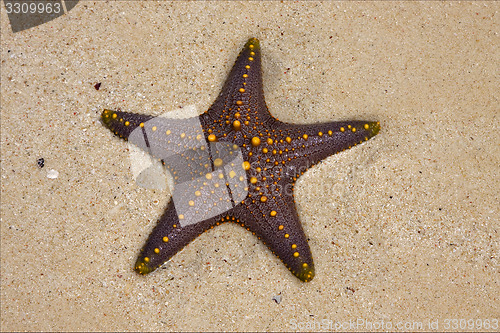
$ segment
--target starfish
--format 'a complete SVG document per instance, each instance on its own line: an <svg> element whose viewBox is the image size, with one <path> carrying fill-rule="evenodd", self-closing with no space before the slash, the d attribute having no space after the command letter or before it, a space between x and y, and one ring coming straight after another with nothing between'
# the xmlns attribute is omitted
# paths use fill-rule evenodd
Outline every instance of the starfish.
<svg viewBox="0 0 500 333"><path fill-rule="evenodd" d="M260 42L251 37L242 49L218 97L209 109L197 117L186 119L172 119L105 109L101 115L102 123L118 136L135 144L162 162L171 174L175 183L171 198L166 208L142 249L135 264L135 271L141 274L147 274L155 270L202 233L224 222L233 222L241 225L262 240L296 277L305 282L310 281L315 275L313 258L296 210L293 194L293 188L297 178L313 165L329 156L350 148L375 136L380 131L380 123L375 121L347 121L300 125L281 122L270 114L265 103L262 80Z"/></svg>

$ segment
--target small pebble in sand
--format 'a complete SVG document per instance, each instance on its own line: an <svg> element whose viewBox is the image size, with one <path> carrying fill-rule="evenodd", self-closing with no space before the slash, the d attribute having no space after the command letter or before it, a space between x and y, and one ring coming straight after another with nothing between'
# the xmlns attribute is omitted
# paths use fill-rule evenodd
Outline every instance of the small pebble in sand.
<svg viewBox="0 0 500 333"><path fill-rule="evenodd" d="M280 304L281 300L282 300L282 296L279 294L280 295L273 296L272 299L273 300L278 304Z"/></svg>
<svg viewBox="0 0 500 333"><path fill-rule="evenodd" d="M58 178L59 174L59 172L55 170L51 169L52 170L48 170L47 175L48 178L50 179L54 179Z"/></svg>
<svg viewBox="0 0 500 333"><path fill-rule="evenodd" d="M95 89L98 90L100 89L101 83L99 82L100 83L96 83L94 86Z"/></svg>
<svg viewBox="0 0 500 333"><path fill-rule="evenodd" d="M44 166L44 158L40 158L37 160L37 164L39 168L43 168Z"/></svg>

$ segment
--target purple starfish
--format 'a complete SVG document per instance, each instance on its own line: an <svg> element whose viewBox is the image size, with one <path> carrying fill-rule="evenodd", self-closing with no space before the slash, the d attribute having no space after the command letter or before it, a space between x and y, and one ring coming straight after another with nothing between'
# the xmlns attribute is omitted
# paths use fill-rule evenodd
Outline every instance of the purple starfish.
<svg viewBox="0 0 500 333"><path fill-rule="evenodd" d="M225 222L235 222L246 228L264 242L275 255L279 257L294 275L304 282L310 281L315 273L311 251L297 214L293 194L293 187L297 178L310 167L329 156L350 148L375 136L380 130L380 122L366 121L351 121L301 125L283 123L272 116L265 103L262 82L260 46L258 39L252 38L247 42L236 61L217 99L209 109L198 117L187 119L155 118L151 116L117 111L105 110L102 114L103 124L117 135L137 145L162 161L173 176L175 184L172 198L140 253L134 268L139 274L146 274L155 270L203 232Z"/></svg>

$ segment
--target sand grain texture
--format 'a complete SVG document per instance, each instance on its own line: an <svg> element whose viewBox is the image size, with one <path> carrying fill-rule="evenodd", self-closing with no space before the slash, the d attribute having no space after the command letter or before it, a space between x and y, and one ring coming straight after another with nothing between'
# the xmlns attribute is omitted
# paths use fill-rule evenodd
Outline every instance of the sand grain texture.
<svg viewBox="0 0 500 333"><path fill-rule="evenodd" d="M239 331L286 331L327 323L342 323L351 321L407 323L438 321L440 331L448 318L499 319L499 138L498 2L324 2L188 2L145 2L81 1L69 14L37 27L13 34L3 8L1 20L1 330L90 331ZM323 161L300 178L295 190L298 209L315 260L316 276L311 283L300 283L251 233L234 225L224 225L202 235L158 271L144 278L131 270L139 250L167 202L169 192L139 188L131 176L127 145L112 136L98 121L104 107L158 115L194 105L201 114L215 98L242 45L252 36L261 39L265 93L269 110L282 121L305 123L346 119L379 119L383 131L371 141ZM56 179L46 177L50 169L59 173ZM41 156L46 161L43 170L36 165ZM317 325L313 330L333 330ZM272 297L282 295L279 305Z"/></svg>

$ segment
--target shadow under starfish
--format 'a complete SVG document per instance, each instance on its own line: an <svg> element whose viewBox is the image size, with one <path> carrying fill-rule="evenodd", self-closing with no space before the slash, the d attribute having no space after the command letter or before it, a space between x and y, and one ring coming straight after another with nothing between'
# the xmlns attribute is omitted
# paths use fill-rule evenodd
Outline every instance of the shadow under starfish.
<svg viewBox="0 0 500 333"><path fill-rule="evenodd" d="M166 209L142 249L135 265L135 270L141 274L147 274L155 270L202 233L224 222L238 223L261 239L275 255L279 257L292 273L302 281L310 281L315 273L311 252L297 213L293 196L293 187L298 177L310 167L329 156L350 148L375 136L381 128L378 121L349 121L302 125L283 123L272 116L265 103L262 82L260 45L258 39L252 38L245 45L237 59L219 95L211 107L198 117L187 119L171 119L105 109L101 116L103 124L118 136L135 144L163 162L174 178L175 188Z"/></svg>

